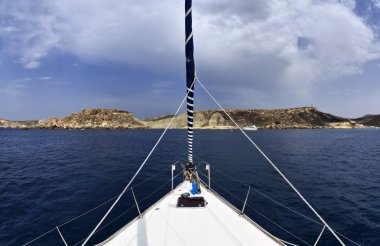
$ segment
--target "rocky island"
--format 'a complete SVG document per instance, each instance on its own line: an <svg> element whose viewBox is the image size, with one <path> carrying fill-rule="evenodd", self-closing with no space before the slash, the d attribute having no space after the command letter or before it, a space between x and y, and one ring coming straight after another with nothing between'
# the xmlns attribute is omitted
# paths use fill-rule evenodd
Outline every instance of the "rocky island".
<svg viewBox="0 0 380 246"><path fill-rule="evenodd" d="M43 120L38 121L35 128L46 128L50 129L54 128L63 129L127 129L146 128L146 126L138 120L134 118L132 113L128 111L121 110L105 109L86 109L82 111L77 113L73 113L69 116L62 118L54 118Z"/></svg>
<svg viewBox="0 0 380 246"><path fill-rule="evenodd" d="M355 119L355 121L362 124L366 126L380 127L380 115L365 115L365 116Z"/></svg>
<svg viewBox="0 0 380 246"><path fill-rule="evenodd" d="M302 129L325 128L351 128L376 127L380 127L380 115L372 115L366 116L356 119L349 119L322 112L314 107L298 107L300 108L278 109L261 109L243 110L239 109L226 111L234 118L238 125L242 127L250 125L255 125L259 128L264 129ZM171 119L172 115L168 115L142 120L134 117L132 112L123 110L105 109L86 109L80 112L73 113L69 116L61 118L53 118L35 121L13 121L0 119L0 128L41 129L160 129L165 128ZM197 129L232 129L236 128L228 117L220 110L195 111L195 123L194 127ZM186 114L182 114L175 117L171 127L179 129L187 127L187 118Z"/></svg>
<svg viewBox="0 0 380 246"><path fill-rule="evenodd" d="M227 110L227 111L237 123L241 127L252 125L256 125L258 128L265 129L297 129L320 128L354 128L365 127L361 124L359 124L355 121L321 112L314 107L302 107L298 108L262 110L257 109L251 110ZM205 111L196 111L194 121L196 129L223 129L236 128L226 114L220 110L209 110ZM144 122L150 128L163 128L170 120L172 116L171 115L149 119ZM172 124L174 128L185 128L187 125L186 114L178 115Z"/></svg>

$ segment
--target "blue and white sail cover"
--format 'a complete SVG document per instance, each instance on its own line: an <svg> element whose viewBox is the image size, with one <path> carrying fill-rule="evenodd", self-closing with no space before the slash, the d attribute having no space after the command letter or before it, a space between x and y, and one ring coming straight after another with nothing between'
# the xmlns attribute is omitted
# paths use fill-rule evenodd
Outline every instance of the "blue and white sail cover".
<svg viewBox="0 0 380 246"><path fill-rule="evenodd" d="M190 166L193 162L193 151L192 147L193 143L193 131L194 121L193 123L194 115L194 89L195 73L194 50L193 38L192 25L192 0L186 0L185 5L185 27L186 39L185 43L186 65L186 70L187 96L187 107L188 129L188 160Z"/></svg>

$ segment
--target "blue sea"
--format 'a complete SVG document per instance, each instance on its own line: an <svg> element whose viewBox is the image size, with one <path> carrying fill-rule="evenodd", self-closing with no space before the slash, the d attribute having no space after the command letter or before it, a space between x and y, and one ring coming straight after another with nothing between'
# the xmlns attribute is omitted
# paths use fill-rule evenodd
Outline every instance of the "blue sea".
<svg viewBox="0 0 380 246"><path fill-rule="evenodd" d="M56 225L69 245L80 243L92 230L111 204L106 202L120 193L131 178L161 134L163 130L27 130L29 131L2 129L0 133L0 245L22 245L44 233L50 232L29 245L63 245ZM313 130L261 130L247 133L254 140L330 225L333 229L361 245L380 245L380 129L317 129ZM300 245L313 245L323 227L315 216L238 130L197 130L194 134L194 159L200 173L207 173L203 161L211 164L211 187L238 208L242 208L248 187L252 186L244 212L270 232L282 239ZM163 140L132 185L141 210L146 209L171 189L171 164L177 161L186 162L187 134L186 130L169 130ZM138 215L131 192L128 191L102 225L101 230L94 235L91 244L100 242ZM331 233L325 230L321 238L320 245L339 245ZM181 168L177 163L175 185L182 181ZM70 220L103 203L106 203L74 220ZM347 245L357 245L347 239L341 237ZM201 179L208 180L201 174Z"/></svg>

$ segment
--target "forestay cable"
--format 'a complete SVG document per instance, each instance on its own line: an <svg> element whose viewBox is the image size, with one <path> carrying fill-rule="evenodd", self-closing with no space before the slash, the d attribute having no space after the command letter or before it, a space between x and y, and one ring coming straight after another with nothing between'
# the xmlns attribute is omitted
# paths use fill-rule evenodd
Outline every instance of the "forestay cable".
<svg viewBox="0 0 380 246"><path fill-rule="evenodd" d="M229 118L238 128L241 132L252 144L262 155L272 166L288 184L304 202L314 213L329 230L341 244L345 246L343 242L330 226L327 223L319 214L302 195L295 187L279 169L269 158L258 146L241 128L230 115L221 105L211 94L204 86L201 81L197 78L196 79L200 85L205 91L219 107Z"/></svg>
<svg viewBox="0 0 380 246"><path fill-rule="evenodd" d="M160 142L167 131L171 125L174 119L177 115L185 101L189 93L189 91L188 90L182 101L180 105L167 126L147 156L134 175L127 185L106 213L93 230L87 238L82 245L83 246L84 246L96 231L105 219L127 190L136 177L148 160ZM193 84L196 83L194 79Z"/></svg>

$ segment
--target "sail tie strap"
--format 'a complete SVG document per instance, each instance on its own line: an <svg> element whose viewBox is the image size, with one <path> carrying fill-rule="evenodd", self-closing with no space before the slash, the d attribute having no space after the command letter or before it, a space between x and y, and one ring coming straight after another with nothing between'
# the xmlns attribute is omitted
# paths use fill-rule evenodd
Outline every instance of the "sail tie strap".
<svg viewBox="0 0 380 246"><path fill-rule="evenodd" d="M211 94L205 87L202 83L197 77L196 79L199 84L211 98L236 126L241 132L251 143L261 154L271 165L280 175L296 193L302 200L330 231L340 243L341 245L345 245L343 242L335 232L319 214L303 196L288 179L279 169L269 158L258 146L242 129L235 121L230 115L221 105Z"/></svg>

